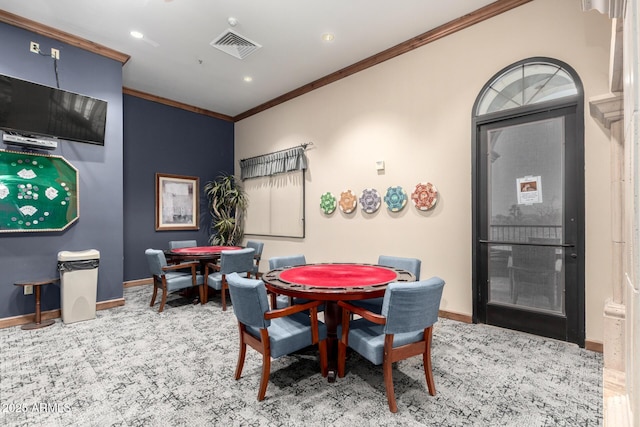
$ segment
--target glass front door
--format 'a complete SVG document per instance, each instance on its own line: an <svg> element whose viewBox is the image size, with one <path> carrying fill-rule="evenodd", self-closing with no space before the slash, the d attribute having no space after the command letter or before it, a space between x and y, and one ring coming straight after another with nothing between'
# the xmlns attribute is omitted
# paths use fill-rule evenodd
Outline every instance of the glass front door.
<svg viewBox="0 0 640 427"><path fill-rule="evenodd" d="M578 216L581 212L576 183L580 182L574 131L575 115L571 109L566 109L529 115L481 125L478 132L480 141L477 216L479 220L477 234L479 299L478 320L492 324L574 342L580 341L580 310L584 310L584 291L579 291L578 262Z"/></svg>
<svg viewBox="0 0 640 427"><path fill-rule="evenodd" d="M564 315L564 271L562 263L563 211L563 160L564 156L563 117L488 130L487 135L490 153L494 156L487 166L488 177L487 234L490 238L489 292L489 304L511 305L536 311L545 310Z"/></svg>

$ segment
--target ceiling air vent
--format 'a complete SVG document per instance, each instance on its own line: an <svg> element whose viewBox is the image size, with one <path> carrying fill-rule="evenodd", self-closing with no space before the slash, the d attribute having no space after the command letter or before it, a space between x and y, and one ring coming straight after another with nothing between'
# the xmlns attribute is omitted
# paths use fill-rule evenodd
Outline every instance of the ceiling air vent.
<svg viewBox="0 0 640 427"><path fill-rule="evenodd" d="M258 49L262 47L262 46L237 33L230 29L228 29L220 35L209 44L214 47L239 59L243 59Z"/></svg>

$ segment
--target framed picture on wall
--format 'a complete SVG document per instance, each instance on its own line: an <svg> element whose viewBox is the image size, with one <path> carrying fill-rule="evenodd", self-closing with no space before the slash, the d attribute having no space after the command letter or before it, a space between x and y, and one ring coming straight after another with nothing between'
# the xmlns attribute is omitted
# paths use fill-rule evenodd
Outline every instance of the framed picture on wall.
<svg viewBox="0 0 640 427"><path fill-rule="evenodd" d="M156 212L155 227L156 231L169 230L199 230L199 178L186 176L156 173Z"/></svg>

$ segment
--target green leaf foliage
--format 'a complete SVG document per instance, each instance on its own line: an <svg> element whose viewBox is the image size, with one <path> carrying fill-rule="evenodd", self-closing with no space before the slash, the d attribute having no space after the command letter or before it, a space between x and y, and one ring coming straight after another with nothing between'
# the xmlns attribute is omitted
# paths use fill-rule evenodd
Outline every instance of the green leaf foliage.
<svg viewBox="0 0 640 427"><path fill-rule="evenodd" d="M248 202L248 198L241 184L233 175L227 174L221 174L213 181L207 183L204 188L205 194L208 198L209 208L212 218L212 233L209 239L210 244L215 245L231 246L240 244L243 238L244 232L244 216Z"/></svg>

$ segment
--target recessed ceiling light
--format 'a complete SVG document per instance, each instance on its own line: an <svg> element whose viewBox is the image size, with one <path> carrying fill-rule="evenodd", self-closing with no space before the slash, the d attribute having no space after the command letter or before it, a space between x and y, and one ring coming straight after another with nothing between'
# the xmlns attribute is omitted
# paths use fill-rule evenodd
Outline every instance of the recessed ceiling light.
<svg viewBox="0 0 640 427"><path fill-rule="evenodd" d="M158 47L159 45L158 43L153 40L149 39L149 38L144 36L143 33L134 30L130 32L130 35L135 38L143 41L149 44L154 47Z"/></svg>
<svg viewBox="0 0 640 427"><path fill-rule="evenodd" d="M322 40L328 42L330 42L334 40L334 34L330 33L326 33L322 35Z"/></svg>
<svg viewBox="0 0 640 427"><path fill-rule="evenodd" d="M253 78L250 76L246 76L242 79L246 82L252 82Z"/></svg>

